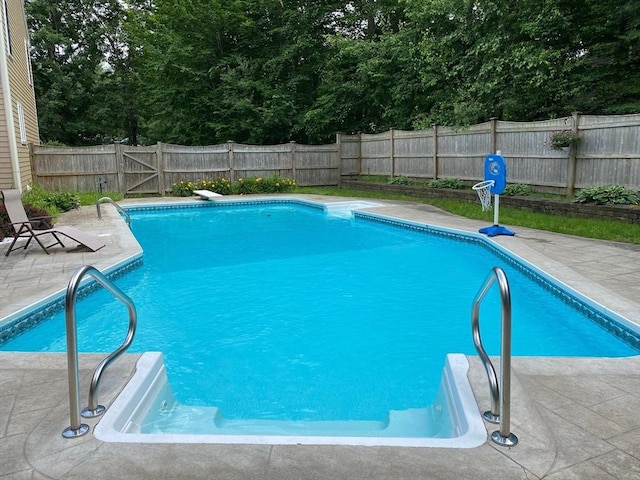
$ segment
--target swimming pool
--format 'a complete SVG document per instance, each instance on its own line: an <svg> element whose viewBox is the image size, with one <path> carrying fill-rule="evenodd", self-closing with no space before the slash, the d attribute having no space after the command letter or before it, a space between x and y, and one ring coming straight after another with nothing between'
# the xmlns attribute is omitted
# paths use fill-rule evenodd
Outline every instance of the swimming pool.
<svg viewBox="0 0 640 480"><path fill-rule="evenodd" d="M391 409L405 410L424 407L435 399L447 352L473 353L469 330L469 304L490 267L497 263L505 267L513 287L514 318L523 318L514 342L514 355L568 355L627 356L638 352L604 333L593 311L579 322L569 317L577 312L574 299L549 294L550 284L532 289L534 274L490 244L475 237L403 223L369 215L357 215L354 220L326 216L323 210L300 204L241 205L232 208L219 204L214 207L163 211L162 215L181 223L158 227L158 210L132 211L134 230L145 250L145 265L118 281L141 307L140 316L157 320L176 315L190 305L178 326L163 332L155 322L149 332L140 331L134 344L139 351L156 350L163 336L187 347L175 355L188 359L187 366L176 367L170 353L165 353L171 386L178 385L181 374L188 380L186 390L175 391L182 405L221 405L226 418L261 418L303 421L383 420ZM216 389L221 383L230 391L230 399L197 396L199 391L212 392L212 384L201 375L211 363L229 365L229 358L246 366L238 373L222 367L215 376ZM170 291L153 300L141 289L158 290L157 279L164 277L169 285L183 283L203 287L206 294L190 292L178 295L175 305ZM282 372L309 385L288 403L276 396L285 388L270 381ZM490 354L497 354L496 322L483 322L483 334ZM349 401L347 406L327 405L328 392L338 392ZM196 330L200 347L184 340L185 330ZM498 308L496 301L489 303L482 317L493 318ZM377 342L382 350L367 354L359 348ZM355 368L337 375L336 359ZM80 348L85 351L103 350L104 340ZM312 381L319 373L316 363L329 372L317 385ZM384 342L367 337L368 331L381 331ZM54 352L65 347L55 340L46 348ZM446 253L451 242L462 248L463 252ZM98 316L91 321L105 323L116 315ZM362 401L357 392L365 391L376 401ZM548 342L550 330L563 338L558 342ZM280 281L285 280L297 290L287 293ZM450 286L441 281L445 273L454 275ZM117 327L112 340L119 343L123 330ZM326 300L317 305L307 300L315 295ZM146 243L144 224L150 228L148 237L159 241ZM329 227L323 234L315 230L320 223ZM284 338L273 338L274 331L287 333ZM215 357L222 351L232 352L231 357ZM390 351L393 345L403 345L402 352ZM443 291L451 295L449 303L444 302ZM428 343L435 338L442 351ZM248 384L258 395L245 391ZM239 349L248 346L252 356ZM253 215L255 221L247 221L246 214ZM211 222L212 232L202 228ZM239 219L236 230L229 226ZM256 351L267 355L253 358ZM205 319L197 328L193 322ZM160 251L157 262L150 260ZM409 352L408 360L398 357ZM211 362L205 357L213 351ZM553 322L542 322L552 316Z"/></svg>

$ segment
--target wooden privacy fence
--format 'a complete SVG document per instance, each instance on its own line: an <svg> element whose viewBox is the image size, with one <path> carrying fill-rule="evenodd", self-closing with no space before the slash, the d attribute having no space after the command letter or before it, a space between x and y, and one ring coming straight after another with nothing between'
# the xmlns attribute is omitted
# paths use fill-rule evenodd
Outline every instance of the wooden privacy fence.
<svg viewBox="0 0 640 480"><path fill-rule="evenodd" d="M616 184L640 191L640 115L592 116L575 114L569 117L537 122L511 122L494 120L462 129L437 126L427 130L415 131L392 130L379 134L337 135L336 145L303 145L292 142L280 145L260 146L233 143L208 146L184 146L159 143L148 147L125 146L121 144L71 148L40 146L31 146L33 181L49 189L93 191L99 188L129 194L162 194L171 191L173 183L224 177L234 182L241 178L276 174L293 179L301 186L339 185L342 178L364 175L403 176L426 180L449 177L472 182L482 181L484 159L487 154L500 151L507 161L507 183L529 184L536 190L572 194L574 190L595 185ZM581 131L582 139L576 146L557 152L546 145L550 132L557 130Z"/></svg>
<svg viewBox="0 0 640 480"><path fill-rule="evenodd" d="M616 184L640 191L640 114L608 116L591 116L575 114L569 117L537 122L512 122L493 120L463 129L435 126L430 130L406 131L393 130L378 134L338 135L342 176L367 175L402 176L418 179L434 179L448 177L475 182L483 179L484 157L499 150L507 162L507 182L532 185L537 190L572 194L574 189L606 184ZM583 138L575 147L558 152L546 145L550 132L559 130L578 130Z"/></svg>
<svg viewBox="0 0 640 480"><path fill-rule="evenodd" d="M30 149L33 181L49 190L103 191L116 191L126 194L164 194L171 191L173 184L182 181L210 180L223 177L233 182L241 178L270 176L274 174L293 179L301 186L326 185L338 185L340 176L337 145L301 145L291 142L287 144L264 146L229 143L209 146L183 146L159 143L152 146L140 147L117 144L86 147L56 147L32 145Z"/></svg>

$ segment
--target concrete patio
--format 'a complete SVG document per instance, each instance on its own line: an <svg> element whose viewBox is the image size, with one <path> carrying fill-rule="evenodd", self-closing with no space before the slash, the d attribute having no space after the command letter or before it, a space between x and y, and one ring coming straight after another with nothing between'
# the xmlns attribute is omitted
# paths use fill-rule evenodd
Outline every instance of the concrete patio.
<svg viewBox="0 0 640 480"><path fill-rule="evenodd" d="M60 434L69 424L69 409L66 356L62 354L43 354L0 352L0 478L5 479L275 479L554 479L640 479L640 356L616 359L596 358L544 358L516 357L513 361L511 430L520 438L515 448L500 447L489 441L480 447L469 449L288 445L136 444L99 442L92 434L67 441ZM640 246L579 238L517 227L515 237L494 237L495 242L603 306L640 326ZM34 245L4 257L8 244L0 244L0 280L3 286L0 301L0 320L66 288L69 278L80 265L89 264L103 270L142 253L140 245L113 206L102 205L103 219L98 221L95 207L86 207L63 215L58 222L100 235L107 246L94 253L58 249L48 255ZM422 223L476 232L484 223L461 218L423 204L375 200L386 205L376 209L376 213ZM108 406L134 372L138 355L125 354L106 371L100 391L100 399ZM485 371L476 357L470 357L469 377L480 411L489 408L489 395ZM92 370L102 356L82 354L81 359L81 390L84 403ZM185 201L182 198L126 200L122 204ZM309 195L299 196L312 201L333 202L342 198ZM486 424L489 434L497 427ZM87 421L92 427L98 420Z"/></svg>

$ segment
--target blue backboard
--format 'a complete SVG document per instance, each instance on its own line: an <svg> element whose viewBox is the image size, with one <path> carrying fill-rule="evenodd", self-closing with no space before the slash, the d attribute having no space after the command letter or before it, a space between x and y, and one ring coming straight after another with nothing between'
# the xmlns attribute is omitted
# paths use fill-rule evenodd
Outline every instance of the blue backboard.
<svg viewBox="0 0 640 480"><path fill-rule="evenodd" d="M493 180L494 182L493 186L490 189L490 193L496 195L500 195L504 190L506 186L506 166L504 158L500 155L496 154L490 154L485 158L484 171L484 181Z"/></svg>

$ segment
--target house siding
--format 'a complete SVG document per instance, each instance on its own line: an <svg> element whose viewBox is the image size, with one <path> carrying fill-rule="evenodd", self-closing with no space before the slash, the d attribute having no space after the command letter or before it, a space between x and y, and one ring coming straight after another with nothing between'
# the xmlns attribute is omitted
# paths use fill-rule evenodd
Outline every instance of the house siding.
<svg viewBox="0 0 640 480"><path fill-rule="evenodd" d="M3 107L4 103L3 89L0 83L0 188L8 188L13 186L13 181L11 159L7 134L6 115Z"/></svg>
<svg viewBox="0 0 640 480"><path fill-rule="evenodd" d="M0 124L0 132L7 133L6 114L12 115L14 128L12 133L16 140L21 187L32 181L31 168L29 152L29 143L39 144L39 137L35 93L30 76L30 66L28 62L28 33L22 0L8 0L9 28L11 39L12 51L10 56L7 51L7 72L10 88L11 112L5 112L4 126ZM5 148L9 155L8 141L6 147L0 143L0 171L0 187L14 186L13 167L8 156L8 170L3 156ZM20 122L17 106L19 102L23 107L26 141L22 142L20 132ZM4 16L4 7L0 14ZM3 42L3 48L7 49ZM9 181L11 185L5 184Z"/></svg>

